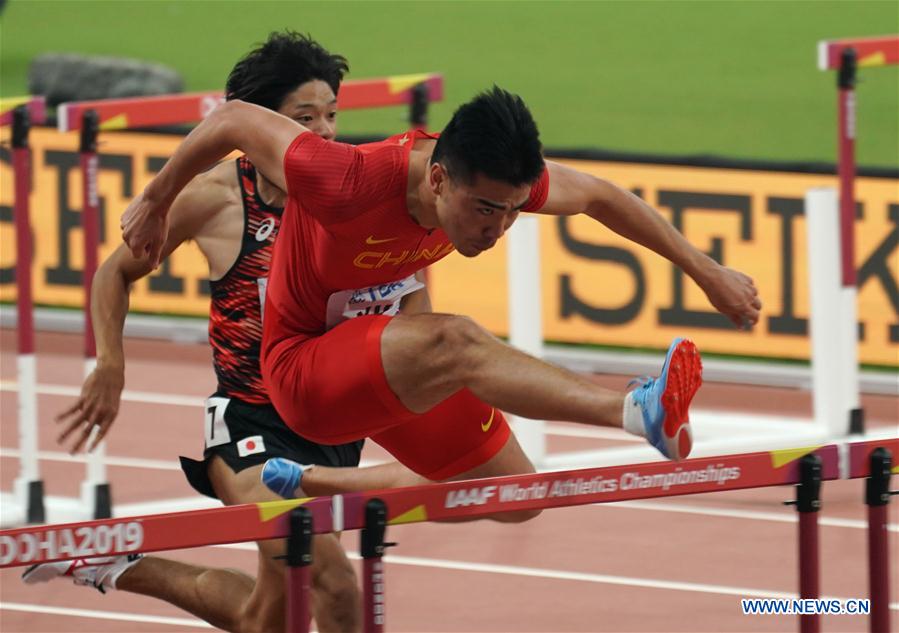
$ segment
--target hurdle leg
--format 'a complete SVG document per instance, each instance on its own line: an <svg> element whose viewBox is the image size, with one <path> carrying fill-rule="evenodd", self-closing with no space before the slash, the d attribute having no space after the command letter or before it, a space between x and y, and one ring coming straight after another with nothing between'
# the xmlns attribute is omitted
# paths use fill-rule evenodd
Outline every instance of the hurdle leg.
<svg viewBox="0 0 899 633"><path fill-rule="evenodd" d="M363 633L380 633L384 632L385 616L384 573L382 559L386 545L384 541L386 528L387 506L381 499L371 499L365 505L365 526L360 533L360 553L363 560Z"/></svg>
<svg viewBox="0 0 899 633"><path fill-rule="evenodd" d="M890 628L889 600L890 602L889 551L887 529L887 510L891 493L889 489L891 475L892 461L890 452L884 448L876 448L870 456L870 476L866 479L865 502L868 507L869 596L871 601L870 628L871 633L888 633Z"/></svg>
<svg viewBox="0 0 899 633"><path fill-rule="evenodd" d="M841 300L839 304L840 320L843 331L838 343L842 357L839 366L847 411L841 413L847 416L842 422L848 434L864 434L864 415L859 401L857 306L857 273L855 265L855 222L856 218L855 187L856 166L855 155L856 115L855 88L857 77L857 55L854 48L848 47L842 52L839 70L837 74L838 102L838 168L839 184L841 276Z"/></svg>
<svg viewBox="0 0 899 633"><path fill-rule="evenodd" d="M311 588L312 539L313 533L312 514L307 508L300 506L291 511L289 519L290 531L287 542L286 617L286 633L308 633L310 627L311 613L309 600Z"/></svg>
<svg viewBox="0 0 899 633"><path fill-rule="evenodd" d="M83 192L82 220L84 252L83 282L85 294L84 312L85 316L84 350L85 358L85 375L89 375L96 367L96 348L90 308L93 277L98 266L98 254L100 229L97 178L98 168L97 139L99 128L99 116L95 110L88 110L83 113L80 140L80 162ZM111 492L107 478L105 462L105 442L101 442L88 456L86 475L81 491L84 507L89 508L93 519L112 517ZM93 442L93 435L88 441Z"/></svg>
<svg viewBox="0 0 899 633"><path fill-rule="evenodd" d="M30 524L45 523L45 513L43 483L40 478L38 460L36 369L34 342L32 291L32 236L30 222L31 156L28 141L30 123L27 106L18 106L13 113L12 146L15 186L14 217L16 233L17 328L18 332L17 376L18 382L18 422L20 457L20 474L13 485L16 502L24 509L24 520Z"/></svg>
<svg viewBox="0 0 899 633"><path fill-rule="evenodd" d="M509 344L537 358L544 357L543 346L542 303L540 288L540 229L538 217L521 217L509 230L507 255L509 304ZM525 454L538 469L546 463L546 425L544 421L522 419L518 416L508 415L509 422Z"/></svg>
<svg viewBox="0 0 899 633"><path fill-rule="evenodd" d="M801 600L820 598L819 579L819 551L818 512L820 508L820 489L822 478L822 465L820 457L810 453L800 460L800 482L796 487L796 500L787 502L786 505L795 505L799 514L798 542L799 546L799 596ZM820 633L820 616L816 613L800 615L800 633Z"/></svg>
<svg viewBox="0 0 899 633"><path fill-rule="evenodd" d="M409 123L411 128L425 130L427 127L427 118L430 99L429 89L426 81L415 85L411 89L409 113Z"/></svg>

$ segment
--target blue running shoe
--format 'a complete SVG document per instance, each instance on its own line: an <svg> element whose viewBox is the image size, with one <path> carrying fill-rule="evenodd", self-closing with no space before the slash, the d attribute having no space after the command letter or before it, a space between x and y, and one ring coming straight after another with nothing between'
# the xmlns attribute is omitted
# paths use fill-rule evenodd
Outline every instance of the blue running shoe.
<svg viewBox="0 0 899 633"><path fill-rule="evenodd" d="M689 406L696 392L702 384L702 365L699 351L691 340L676 338L670 346L659 377L636 379L637 387L633 392L633 400L641 409L647 440L666 457L676 461L685 459L692 449L692 433L689 420Z"/></svg>
<svg viewBox="0 0 899 633"><path fill-rule="evenodd" d="M266 460L261 475L262 482L273 492L286 499L295 498L302 478L303 472L307 467L286 458L277 457Z"/></svg>

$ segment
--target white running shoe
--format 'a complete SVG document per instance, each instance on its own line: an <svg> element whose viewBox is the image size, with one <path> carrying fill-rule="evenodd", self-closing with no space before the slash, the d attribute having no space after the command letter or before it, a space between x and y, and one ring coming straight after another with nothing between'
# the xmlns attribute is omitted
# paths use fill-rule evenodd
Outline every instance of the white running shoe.
<svg viewBox="0 0 899 633"><path fill-rule="evenodd" d="M122 573L137 563L143 557L141 553L107 557L99 557L69 560L57 562L38 564L29 567L22 575L23 581L27 584L35 584L48 582L58 577L71 577L76 585L92 586L105 594L108 589L115 589L116 581Z"/></svg>

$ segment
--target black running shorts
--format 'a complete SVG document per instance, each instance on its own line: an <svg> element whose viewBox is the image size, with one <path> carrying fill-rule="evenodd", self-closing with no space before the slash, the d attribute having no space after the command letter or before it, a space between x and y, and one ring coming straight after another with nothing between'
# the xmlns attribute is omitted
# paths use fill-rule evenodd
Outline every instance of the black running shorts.
<svg viewBox="0 0 899 633"><path fill-rule="evenodd" d="M338 445L325 445L312 442L296 434L282 421L273 405L255 405L217 394L207 399L205 406L205 446L203 462L181 456L181 466L191 486L201 494L217 498L207 473L208 461L215 455L220 456L235 474L254 466L260 465L272 457L282 457L304 464L312 464L336 467L356 467L359 463L364 440Z"/></svg>

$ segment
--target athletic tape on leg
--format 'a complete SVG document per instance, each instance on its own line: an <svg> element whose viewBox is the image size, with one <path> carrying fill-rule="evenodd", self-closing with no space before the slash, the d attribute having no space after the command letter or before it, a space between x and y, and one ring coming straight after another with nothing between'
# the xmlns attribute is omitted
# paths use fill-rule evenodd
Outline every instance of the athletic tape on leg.
<svg viewBox="0 0 899 633"><path fill-rule="evenodd" d="M261 476L262 482L272 491L284 498L293 498L300 483L304 467L294 461L279 457L266 460Z"/></svg>

